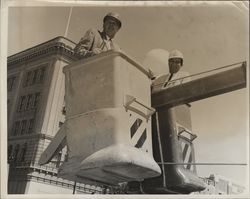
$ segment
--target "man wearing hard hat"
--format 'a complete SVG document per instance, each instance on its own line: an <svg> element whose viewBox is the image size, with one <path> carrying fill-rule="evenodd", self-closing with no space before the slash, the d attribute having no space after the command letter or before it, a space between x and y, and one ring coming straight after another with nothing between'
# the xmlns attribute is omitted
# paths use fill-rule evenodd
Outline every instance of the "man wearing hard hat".
<svg viewBox="0 0 250 199"><path fill-rule="evenodd" d="M170 52L168 60L169 70L169 74L164 74L157 77L153 80L152 87L152 93L157 92L163 89L164 89L183 83L187 81L190 81L190 78L182 78L189 76L189 73L188 73L184 71L180 71L183 65L183 54L178 50L174 50Z"/></svg>
<svg viewBox="0 0 250 199"><path fill-rule="evenodd" d="M120 18L120 16L116 13L108 13L103 19L103 30L102 32L98 30L94 29L90 29L85 33L84 37L81 38L79 42L74 49L75 54L80 58L92 56L111 49L115 50L119 50L119 46L115 44L112 39L114 38L117 32L118 32L122 25Z"/></svg>

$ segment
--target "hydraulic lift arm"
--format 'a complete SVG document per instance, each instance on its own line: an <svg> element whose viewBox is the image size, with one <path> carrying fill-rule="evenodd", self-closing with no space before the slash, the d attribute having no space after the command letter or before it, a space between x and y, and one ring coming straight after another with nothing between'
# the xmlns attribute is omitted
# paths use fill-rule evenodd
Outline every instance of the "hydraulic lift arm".
<svg viewBox="0 0 250 199"><path fill-rule="evenodd" d="M152 94L152 107L156 108L165 107L172 107L187 103L189 103L211 97L229 92L240 89L246 87L246 62L243 62L241 66L225 71L198 79L169 88Z"/></svg>

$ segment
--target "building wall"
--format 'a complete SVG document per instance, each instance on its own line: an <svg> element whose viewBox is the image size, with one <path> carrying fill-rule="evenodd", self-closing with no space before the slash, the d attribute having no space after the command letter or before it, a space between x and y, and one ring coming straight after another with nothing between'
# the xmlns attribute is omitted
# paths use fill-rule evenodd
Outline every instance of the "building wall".
<svg viewBox="0 0 250 199"><path fill-rule="evenodd" d="M49 163L44 170L40 168L37 163L42 152L46 149L61 125L65 120L63 112L64 94L64 75L62 71L63 67L74 60L72 53L72 48L68 46L75 46L71 41L67 41L63 38L59 37L39 45L10 57L10 62L8 59L8 162L10 166L8 184L8 193L38 193L43 192L54 193L72 193L72 186L62 188L56 183L45 183L45 181L39 181L39 179L47 179L56 178L50 182L59 182L63 180L54 177L58 174L49 171L56 169L65 158L66 152L64 148L57 156L53 158L53 162ZM37 176L37 168L41 174L38 175L49 174L41 178ZM66 41L67 48L64 43Z"/></svg>
<svg viewBox="0 0 250 199"><path fill-rule="evenodd" d="M41 129L43 122L44 111L47 105L46 103L47 99L47 94L50 88L50 84L54 70L54 59L48 58L44 60L39 59L35 61L20 65L21 66L17 65L11 68L8 72L11 74L16 72L18 79L17 85L13 89L8 96L8 97L12 104L10 107L10 114L8 122L8 133L9 141L8 146L12 147L13 156L20 156L22 148L26 147L25 149L28 156L25 157L26 161L35 161L37 156L36 157L36 153L38 146L39 134L41 134ZM16 157L11 157L11 154L8 154L10 160L14 158L14 162L16 161ZM16 154L19 149L19 155Z"/></svg>

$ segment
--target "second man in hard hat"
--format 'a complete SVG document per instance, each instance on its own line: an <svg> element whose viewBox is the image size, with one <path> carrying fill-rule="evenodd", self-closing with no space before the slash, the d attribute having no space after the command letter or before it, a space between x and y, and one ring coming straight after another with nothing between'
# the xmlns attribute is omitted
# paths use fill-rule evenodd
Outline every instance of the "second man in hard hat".
<svg viewBox="0 0 250 199"><path fill-rule="evenodd" d="M169 69L169 73L168 74L164 74L157 77L153 80L152 87L152 93L154 93L167 88L183 83L190 80L189 76L189 73L184 71L180 71L180 70L183 66L183 60L184 58L182 52L181 52L178 50L174 50L170 52L168 60ZM186 78L182 79L184 78L182 77L188 77Z"/></svg>
<svg viewBox="0 0 250 199"><path fill-rule="evenodd" d="M75 54L80 58L92 56L108 50L119 50L119 46L112 41L114 40L112 40L121 27L122 25L119 14L111 12L110 11L103 19L103 31L100 31L96 29L89 29L81 39L74 49Z"/></svg>

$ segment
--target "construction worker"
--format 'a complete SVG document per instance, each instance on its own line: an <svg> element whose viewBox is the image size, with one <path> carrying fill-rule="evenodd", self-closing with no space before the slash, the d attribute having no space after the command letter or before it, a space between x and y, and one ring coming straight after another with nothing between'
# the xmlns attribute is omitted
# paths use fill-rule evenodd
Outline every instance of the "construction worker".
<svg viewBox="0 0 250 199"><path fill-rule="evenodd" d="M99 54L99 53L113 49L114 50L119 50L119 46L115 44L112 39L114 38L117 32L118 32L122 25L120 18L120 17L117 13L113 13L111 12L106 15L103 19L103 30L102 32L96 29L90 29L85 33L84 37L82 37L77 45L75 46L74 51L76 55L80 58L87 57Z"/></svg>
<svg viewBox="0 0 250 199"><path fill-rule="evenodd" d="M152 87L152 93L157 92L163 89L164 89L177 85L190 80L190 78L186 78L182 79L184 77L189 76L189 73L188 73L184 71L180 71L180 70L183 66L183 54L178 50L174 50L170 52L168 61L169 69L169 74L164 74L157 77L153 80Z"/></svg>

